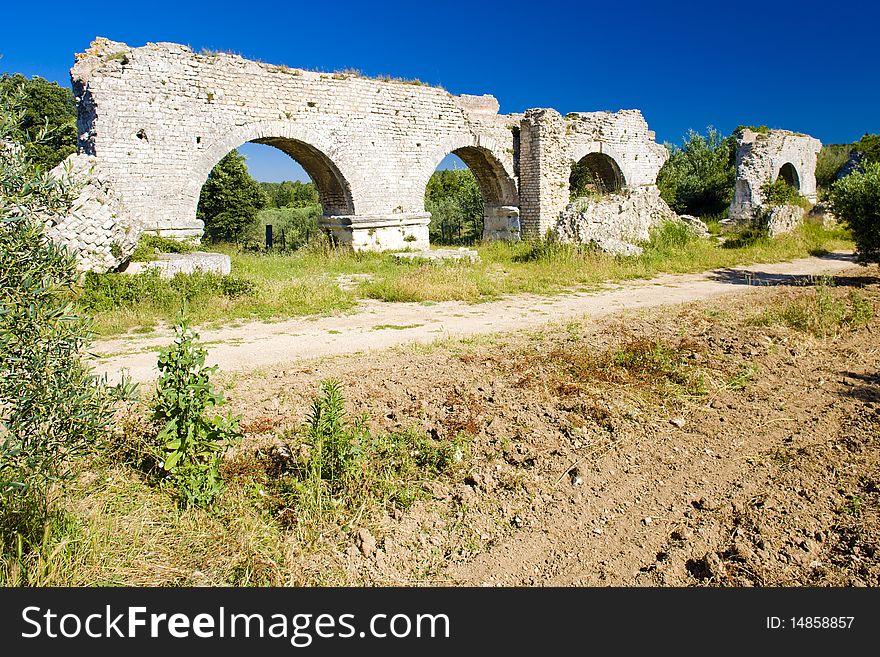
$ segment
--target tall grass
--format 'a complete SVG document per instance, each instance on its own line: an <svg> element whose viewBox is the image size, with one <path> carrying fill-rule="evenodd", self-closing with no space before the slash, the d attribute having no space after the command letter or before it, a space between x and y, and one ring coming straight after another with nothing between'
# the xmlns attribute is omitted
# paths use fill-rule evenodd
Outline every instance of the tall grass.
<svg viewBox="0 0 880 657"><path fill-rule="evenodd" d="M550 294L596 288L607 282L651 277L661 272L686 273L751 263L781 261L853 247L844 229L829 230L809 222L790 234L772 239L759 232L731 236L725 244L695 237L682 226L671 223L654 230L641 255L614 257L588 246L564 244L551 241L493 242L478 244L480 263L440 263L398 262L388 254L357 252L316 243L289 254L248 252L226 244L213 248L230 255L237 285L205 275L188 287L183 282L140 279L140 283L108 283L114 275L95 276L80 296L80 305L95 315L97 329L104 334L155 327L160 322L172 323L184 300L194 324L242 319L270 320L303 315L344 312L354 307L359 297L392 302L455 301L474 303L519 293ZM140 292L117 298L104 288L140 288ZM224 292L223 284L239 293Z"/></svg>
<svg viewBox="0 0 880 657"><path fill-rule="evenodd" d="M809 292L799 294L787 300L783 300L751 319L752 324L765 326L780 325L821 338L831 337L866 325L874 316L874 309L871 302L855 290L835 291L833 283L823 280Z"/></svg>

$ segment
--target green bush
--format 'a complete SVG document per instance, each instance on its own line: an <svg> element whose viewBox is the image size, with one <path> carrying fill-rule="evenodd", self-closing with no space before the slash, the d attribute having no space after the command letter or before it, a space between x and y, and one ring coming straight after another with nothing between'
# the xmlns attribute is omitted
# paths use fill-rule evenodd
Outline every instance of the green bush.
<svg viewBox="0 0 880 657"><path fill-rule="evenodd" d="M111 389L96 378L81 357L91 338L90 325L74 313L69 299L78 276L73 255L46 239L44 228L47 217L62 216L70 208L70 196L63 187L36 167L27 148L7 145L17 138L23 115L20 92L0 90L0 546L5 555L12 547L20 562L25 553L43 543L44 530L53 512L50 496L51 487L70 476L75 457L88 451L98 436L103 433L112 415L114 392L125 392L124 388Z"/></svg>
<svg viewBox="0 0 880 657"><path fill-rule="evenodd" d="M137 262L145 262L155 260L158 253L188 253L195 250L196 245L189 241L172 239L152 234L145 233L140 236L137 247L130 257L130 261Z"/></svg>
<svg viewBox="0 0 880 657"><path fill-rule="evenodd" d="M225 404L222 394L213 390L209 377L218 367L205 367L206 350L196 344L199 336L189 328L186 320L181 320L175 328L176 338L173 344L161 352L158 361L160 374L153 412L154 418L163 427L156 438L163 453L161 466L176 490L180 504L184 507L209 507L223 488L219 470L222 450L237 443L241 436L238 426L238 419L213 414L214 409Z"/></svg>
<svg viewBox="0 0 880 657"><path fill-rule="evenodd" d="M865 134L855 145L855 149L864 154L864 162L867 164L875 164L880 163L880 134Z"/></svg>
<svg viewBox="0 0 880 657"><path fill-rule="evenodd" d="M724 138L717 130L709 127L706 137L692 130L685 136L682 148L670 147L670 156L658 173L657 182L662 197L676 213L703 217L707 215L724 216L732 200L735 178L735 161L736 141L733 136Z"/></svg>
<svg viewBox="0 0 880 657"><path fill-rule="evenodd" d="M808 209L811 207L809 201L799 194L797 189L789 184L781 176L774 181L766 181L760 188L760 193L763 200L763 206L771 208L786 205L792 205Z"/></svg>
<svg viewBox="0 0 880 657"><path fill-rule="evenodd" d="M690 244L699 239L687 225L679 221L667 221L650 231L650 238L645 247L645 251L657 255L670 254L684 249Z"/></svg>
<svg viewBox="0 0 880 657"><path fill-rule="evenodd" d="M865 264L872 262L880 262L880 163L866 165L864 173L854 173L839 180L832 185L828 198L833 213L847 224L851 231L856 244L858 260Z"/></svg>
<svg viewBox="0 0 880 657"><path fill-rule="evenodd" d="M333 517L347 522L352 518L361 518L366 510L387 504L406 508L422 495L421 481L452 471L464 459L465 439L461 434L441 442L415 430L398 433L373 435L366 428L364 418L357 418L352 422L347 421L341 387L337 381L323 381L319 395L314 399L304 427L304 436L308 451L303 456L294 456L293 450L287 450L289 461L272 484L279 503L281 517L312 531L326 531L327 521Z"/></svg>
<svg viewBox="0 0 880 657"><path fill-rule="evenodd" d="M849 158L854 149L854 144L824 144L821 149L817 158L816 171L815 173L817 185L820 189L825 190L829 188L835 182L837 174Z"/></svg>

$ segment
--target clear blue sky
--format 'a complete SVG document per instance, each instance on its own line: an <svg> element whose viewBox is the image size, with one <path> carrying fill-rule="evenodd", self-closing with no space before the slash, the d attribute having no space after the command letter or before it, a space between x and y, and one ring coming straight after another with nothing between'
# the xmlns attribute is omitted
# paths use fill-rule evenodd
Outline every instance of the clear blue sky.
<svg viewBox="0 0 880 657"><path fill-rule="evenodd" d="M267 1L191 3L157 0L143 3L6 3L0 49L0 71L39 75L66 85L74 53L84 50L96 35L138 46L150 41L173 41L201 49L229 50L268 62L326 70L356 68L370 75L388 74L440 84L453 93L491 93L499 99L502 112L519 112L531 107L552 107L562 112L640 108L660 141L678 142L689 128L702 130L710 124L727 133L740 124L762 124L808 133L827 143L854 141L866 132L880 132L880 50L877 46L880 5L874 2L793 0L721 2L576 1L436 2L271 2ZM258 179L290 179L297 170L271 148L248 146L249 166Z"/></svg>

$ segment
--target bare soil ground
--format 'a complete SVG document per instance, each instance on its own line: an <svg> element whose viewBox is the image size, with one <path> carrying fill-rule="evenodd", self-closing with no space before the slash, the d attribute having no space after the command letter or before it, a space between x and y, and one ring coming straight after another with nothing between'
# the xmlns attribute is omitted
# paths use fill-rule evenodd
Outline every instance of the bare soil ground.
<svg viewBox="0 0 880 657"><path fill-rule="evenodd" d="M731 585L735 586L880 585L880 353L878 347L880 279L876 268L861 268L838 276L833 286L817 291L811 278L785 277L765 281L785 285L741 287L739 294L576 321L428 346L415 345L265 368L257 374L229 373L219 379L250 432L245 449L278 442L299 426L322 379L342 380L351 415L365 413L374 431L415 427L439 438L467 433L471 447L458 474L422 484L427 496L406 511L392 509L342 534L327 536L323 548L294 554L292 583L519 585ZM802 307L822 314L824 303L851 304L854 298L867 301L876 315L865 323L843 321L818 333L779 318L784 309Z"/></svg>

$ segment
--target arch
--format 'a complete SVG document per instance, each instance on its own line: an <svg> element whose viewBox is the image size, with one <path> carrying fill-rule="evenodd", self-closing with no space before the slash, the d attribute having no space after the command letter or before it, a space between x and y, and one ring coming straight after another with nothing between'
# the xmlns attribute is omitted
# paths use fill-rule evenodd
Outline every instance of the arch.
<svg viewBox="0 0 880 657"><path fill-rule="evenodd" d="M264 144L277 148L300 163L315 185L325 215L349 215L354 214L353 205L349 186L338 169L328 157L316 148L304 142L287 138L271 137L253 140L253 143Z"/></svg>
<svg viewBox="0 0 880 657"><path fill-rule="evenodd" d="M487 149L475 146L467 146L450 151L465 163L475 176L485 204L494 206L513 205L518 205L516 184L507 174L501 162Z"/></svg>
<svg viewBox="0 0 880 657"><path fill-rule="evenodd" d="M426 189L428 181L442 161L449 155L453 154L460 158L474 174L485 205L490 206L519 206L519 200L516 182L503 163L490 149L483 146L470 144L460 146L448 145L435 152L433 157L426 161L426 165L422 175L422 189Z"/></svg>
<svg viewBox="0 0 880 657"><path fill-rule="evenodd" d="M781 167L777 176L777 180L780 179L784 180L788 185L799 191L800 191L800 178L796 169L792 163L788 162Z"/></svg>
<svg viewBox="0 0 880 657"><path fill-rule="evenodd" d="M604 153L591 151L572 164L569 180L569 188L572 195L581 195L592 192L599 193L616 192L626 186L626 179L620 167L614 158Z"/></svg>
<svg viewBox="0 0 880 657"><path fill-rule="evenodd" d="M189 189L194 195L193 215L203 185L214 166L229 152L248 142L271 146L280 150L299 162L315 184L325 216L355 215L355 204L351 187L341 165L345 158L340 155L340 150L329 138L310 130L298 130L295 125L280 123L245 125L212 143L199 158Z"/></svg>
<svg viewBox="0 0 880 657"><path fill-rule="evenodd" d="M434 157L426 161L426 168L422 177L425 198L429 180L445 157L451 154L462 160L474 176L482 201L482 239L520 240L519 201L517 182L509 172L503 161L491 149L495 144L493 139L481 140L478 136L473 143L461 145L447 143L434 153ZM479 232L479 224L474 226Z"/></svg>

